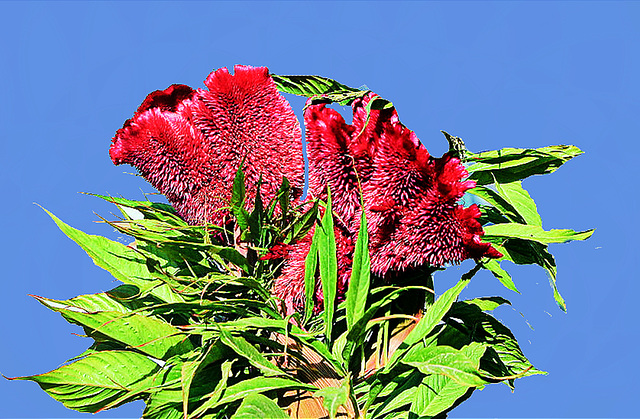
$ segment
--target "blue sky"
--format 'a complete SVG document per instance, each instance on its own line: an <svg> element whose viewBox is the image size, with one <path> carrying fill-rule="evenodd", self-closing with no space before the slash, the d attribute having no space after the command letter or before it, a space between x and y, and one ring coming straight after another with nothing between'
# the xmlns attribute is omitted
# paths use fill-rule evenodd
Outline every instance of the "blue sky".
<svg viewBox="0 0 640 419"><path fill-rule="evenodd" d="M635 375L640 337L637 319L638 272L636 158L640 85L640 2L363 2L320 3L134 2L0 2L0 78L2 97L0 104L0 177L4 189L2 203L3 302L0 306L0 372L9 377L47 372L88 347L89 341L71 334L80 331L26 295L33 294L61 299L111 289L118 284L57 229L35 201L70 224L90 233L119 238L111 229L96 223L96 212L107 217L115 208L77 192L107 193L137 199L154 190L127 166L114 167L107 154L111 138L149 92L178 82L200 88L210 70L239 63L267 67L276 74L320 74L356 87L364 85L394 102L403 123L414 131L434 156L448 149L439 129L464 138L470 151L574 143L586 152L552 175L528 179L524 184L536 201L546 228L598 229L587 242L552 246L558 265L558 285L569 307L566 315L556 307L544 270L536 267L509 267L522 296L504 289L489 275L477 276L463 296L503 294L514 304L496 313L511 328L531 361L550 375L520 379L513 394L503 385L489 386L454 411L450 417L637 417L637 381ZM63 408L32 383L0 381L0 417L89 417ZM95 417L139 417L143 407L139 401ZM469 266L464 265L435 281L440 292ZM302 101L291 100L300 116Z"/></svg>

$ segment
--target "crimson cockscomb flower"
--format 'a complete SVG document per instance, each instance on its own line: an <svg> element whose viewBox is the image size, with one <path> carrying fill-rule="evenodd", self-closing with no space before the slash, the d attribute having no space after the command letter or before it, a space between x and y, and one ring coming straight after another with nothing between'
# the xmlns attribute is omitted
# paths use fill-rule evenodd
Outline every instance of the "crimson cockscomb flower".
<svg viewBox="0 0 640 419"><path fill-rule="evenodd" d="M499 257L503 256L488 243L480 242L483 231L477 219L481 214L476 204L466 208L458 204L459 200L467 190L475 186L475 181L460 181L468 175L460 161L446 154L440 158L430 158L424 162L422 168L431 177L431 183L427 189L410 191L405 205L382 206L368 205L366 209L371 216L370 241L372 271L383 276L387 273L424 265L439 267L449 263L458 263L468 258L478 259L485 257ZM371 200L375 197L371 189L366 196Z"/></svg>
<svg viewBox="0 0 640 419"><path fill-rule="evenodd" d="M440 158L431 157L414 133L401 124L394 108L378 110L371 108L367 126L363 129L367 120L367 104L377 96L372 93L353 103L353 125L347 125L341 115L322 104L308 106L305 115L310 167L310 193L324 197L328 185L333 192L337 217L344 219L352 233L357 231L360 207L358 179L360 183L365 209L369 219L369 230L373 272L380 275L421 265L441 266L448 263L457 263L468 258L495 257L500 255L490 244L481 242L482 228L476 220L480 214L476 205L465 209L459 205L459 201L467 190L476 186L474 181L464 179L469 175L460 161L447 154Z"/></svg>
<svg viewBox="0 0 640 419"><path fill-rule="evenodd" d="M353 103L354 115L353 125L347 125L341 115L324 104L308 105L304 115L307 145L307 156L309 160L309 195L326 200L328 186L332 192L333 210L341 217L340 221L348 225L353 224L360 206L360 188L359 183L364 184L369 180L373 167L372 162L376 123L379 113L372 114L367 125L362 98Z"/></svg>
<svg viewBox="0 0 640 419"><path fill-rule="evenodd" d="M325 199L327 187L331 189L336 225L341 227L340 234L336 234L337 246L348 254L352 254L361 211L360 190L368 220L372 272L383 277L391 277L403 271L424 266L440 267L449 263L458 263L468 258L497 257L502 255L489 244L480 241L483 231L477 219L481 215L477 206L463 207L458 203L466 191L475 186L475 182L464 179L469 175L459 160L447 154L440 158L433 158L420 142L415 133L401 124L394 108L378 110L372 108L367 118L367 104L377 96L370 93L353 104L353 123L348 125L339 113L321 104L307 106L305 113L306 136L310 173L309 193L313 196ZM300 309L304 299L304 260L309 249L309 237L291 252L282 277L276 281L276 293L284 299L289 310ZM347 263L340 278L348 280L351 264Z"/></svg>
<svg viewBox="0 0 640 419"><path fill-rule="evenodd" d="M261 191L264 198L272 198L285 175L290 182L294 196L300 197L304 183L304 165L302 151L300 126L289 104L278 91L266 68L237 65L232 76L225 67L213 72L205 80L206 89L193 89L184 85L174 85L164 90L151 93L113 139L109 154L116 165L126 163L136 167L142 175L171 202L181 216L191 223L211 222L217 224L224 223L231 194L230 186L242 161L247 185L246 196L249 203L254 201L258 180L262 177Z"/></svg>

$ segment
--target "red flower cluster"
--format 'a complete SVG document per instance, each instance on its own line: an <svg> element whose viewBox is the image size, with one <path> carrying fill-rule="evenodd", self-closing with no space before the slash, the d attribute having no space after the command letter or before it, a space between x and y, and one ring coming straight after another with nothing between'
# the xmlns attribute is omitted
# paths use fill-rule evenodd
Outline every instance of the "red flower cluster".
<svg viewBox="0 0 640 419"><path fill-rule="evenodd" d="M447 154L440 158L433 158L419 141L415 134L400 123L395 108L379 110L372 109L367 123L367 105L377 95L371 93L353 103L353 124L348 126L339 113L322 104L306 106L305 123L310 176L309 194L326 200L328 186L332 192L333 208L336 215L336 234L338 246L343 248L338 261L339 285L346 286L351 273L351 262L361 213L360 189L368 222L372 272L380 276L389 277L407 269L425 265L440 267L448 263L458 263L468 258L497 257L503 256L488 244L480 241L483 231L477 219L481 214L476 204L464 209L458 202L467 190L476 186L474 181L463 181L468 175L463 165L456 159ZM308 239L290 252L288 265L276 283L276 293L284 299L290 311L298 310L304 305L304 261L309 248Z"/></svg>
<svg viewBox="0 0 640 419"><path fill-rule="evenodd" d="M295 197L300 198L304 184L304 164L302 151L300 126L290 105L279 92L265 67L236 66L232 76L225 67L210 74L205 81L206 89L193 89L184 85L174 85L164 90L151 93L140 106L132 119L128 119L112 140L110 155L116 165L126 163L136 167L143 176L170 201L182 217L191 223L209 222L222 225L227 217L231 190L230 186L242 161L247 183L247 202L253 202L258 181L262 175L261 191L265 197L272 197L280 185L283 175L289 179Z"/></svg>
<svg viewBox="0 0 640 419"><path fill-rule="evenodd" d="M343 295L350 276L352 259L361 211L367 215L372 272L387 279L398 272L425 265L438 266L473 258L502 256L490 244L481 242L482 228L476 219L481 215L477 206L463 208L458 202L465 192L476 185L474 181L464 180L468 174L458 160L447 154L440 158L432 157L412 132L401 124L394 108L367 111L367 104L377 96L370 93L353 103L353 123L349 126L340 114L322 104L308 104L304 115L309 163L310 197L326 198L327 186L332 191L339 274L338 295ZM304 176L300 128L291 107L279 93L266 68L236 66L234 76L223 68L210 74L205 83L209 90L176 85L149 95L132 118L116 133L111 146L110 155L115 164L127 163L135 166L150 183L165 195L188 222L225 223L230 196L230 186L240 163L244 158L248 201L252 202L260 175L264 181L261 189L264 199L272 198L285 175L294 189L294 198L300 198ZM287 261L281 277L276 280L275 293L284 300L289 311L300 310L304 304L304 264L311 242L313 231L294 246L276 246L266 257L284 257ZM315 298L322 302L322 293L318 286Z"/></svg>

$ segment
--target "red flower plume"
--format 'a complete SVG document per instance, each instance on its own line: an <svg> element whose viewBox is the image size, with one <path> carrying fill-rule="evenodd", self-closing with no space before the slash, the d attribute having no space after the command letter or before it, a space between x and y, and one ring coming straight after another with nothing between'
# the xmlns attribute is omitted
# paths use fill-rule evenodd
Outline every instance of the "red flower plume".
<svg viewBox="0 0 640 419"><path fill-rule="evenodd" d="M174 85L164 90L151 93L113 139L109 154L116 165L126 163L136 167L143 176L170 201L179 213L190 223L210 222L219 224L224 222L231 193L230 186L240 163L245 160L244 168L247 185L247 200L252 203L260 175L263 181L261 191L265 198L272 198L285 175L289 180L295 196L300 197L304 183L304 164L302 156L301 135L299 124L289 104L280 94L265 67L251 67L237 65L232 76L225 67L211 73L205 81L206 89L193 89L183 85Z"/></svg>
<svg viewBox="0 0 640 419"><path fill-rule="evenodd" d="M475 181L463 180L469 175L461 163L447 154L440 158L431 157L414 133L401 124L394 108L378 110L372 108L367 121L367 104L377 96L372 93L353 103L353 124L348 126L340 114L322 104L308 105L305 112L306 135L310 173L309 193L313 196L325 198L327 187L331 188L336 225L341 227L340 234L336 231L337 246L345 254L352 254L359 223L361 189L368 222L372 272L384 277L391 277L402 271L426 265L437 267L471 258L503 256L488 243L480 242L483 231L477 219L481 215L476 205L466 208L460 206L459 201L466 191L475 186ZM309 238L291 252L283 276L276 281L276 294L284 299L289 311L301 309L304 302L304 261L309 248ZM350 275L350 261L343 261L343 266L339 266L339 280L346 283ZM317 298L321 300L321 290L317 289Z"/></svg>
<svg viewBox="0 0 640 419"><path fill-rule="evenodd" d="M372 93L353 103L353 125L348 125L338 113L322 104L308 106L305 115L310 168L310 191L317 196L325 197L327 185L334 191L334 210L354 234L357 230L358 213L361 209L357 179L359 178L369 223L373 271L380 275L421 265L441 266L448 263L457 263L467 258L496 257L500 254L487 243L481 243L482 228L476 220L480 214L477 207L463 208L457 203L466 191L475 186L475 181L463 180L469 175L461 163L447 154L440 158L433 158L419 141L415 134L400 123L395 108L379 110L371 109L366 129L366 105L377 96Z"/></svg>

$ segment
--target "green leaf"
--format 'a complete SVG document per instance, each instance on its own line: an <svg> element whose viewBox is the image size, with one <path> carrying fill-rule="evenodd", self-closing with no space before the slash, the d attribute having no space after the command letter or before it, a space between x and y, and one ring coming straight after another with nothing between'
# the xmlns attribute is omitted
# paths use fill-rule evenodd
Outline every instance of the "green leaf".
<svg viewBox="0 0 640 419"><path fill-rule="evenodd" d="M261 175L258 183L255 197L254 208L249 217L249 222L250 236L254 244L260 246L263 233L263 226L265 217L263 204L260 191L261 189L262 177Z"/></svg>
<svg viewBox="0 0 640 419"><path fill-rule="evenodd" d="M178 405L174 404L167 404L163 406L159 407L152 405L147 402L146 408L142 414L142 419L184 419L184 414ZM154 398L150 398L151 401L155 400Z"/></svg>
<svg viewBox="0 0 640 419"><path fill-rule="evenodd" d="M183 362L181 366L181 380L182 390L183 408L183 412L189 412L189 395L194 377L201 363L202 359L195 359L197 360Z"/></svg>
<svg viewBox="0 0 640 419"><path fill-rule="evenodd" d="M244 203L246 194L245 185L245 178L244 173L242 169L242 163L238 168L235 175L233 183L231 201L231 206L234 210L238 209L242 207Z"/></svg>
<svg viewBox="0 0 640 419"><path fill-rule="evenodd" d="M204 374L199 374L204 368L221 359L223 359L230 353L220 340L216 340L212 343L208 343L194 351L194 355L183 362L181 366L181 375L180 379L182 392L182 408L183 412L188 412L191 400L192 387L195 387L194 382L198 377L201 382L203 378L208 382L217 378L208 371ZM221 378L215 388L222 383L226 384L226 380L229 375L230 368L234 361L223 361Z"/></svg>
<svg viewBox="0 0 640 419"><path fill-rule="evenodd" d="M161 407L155 408L155 406L148 403L144 411L141 419L183 419L184 415L183 411L175 404L168 404ZM153 397L149 400L155 400Z"/></svg>
<svg viewBox="0 0 640 419"><path fill-rule="evenodd" d="M371 419L385 419L395 410L402 408L411 403L422 379L423 375L415 369L402 374L392 376L390 382L386 383L384 392L381 393L379 398L382 399L380 403L375 404L377 407L371 415Z"/></svg>
<svg viewBox="0 0 640 419"><path fill-rule="evenodd" d="M309 385L290 379L274 377L256 377L241 381L229 387L225 390L221 399L211 407L211 409L242 399L252 394L262 393L273 390L316 390L316 387Z"/></svg>
<svg viewBox="0 0 640 419"><path fill-rule="evenodd" d="M316 276L318 261L318 242L320 239L320 235L314 234L312 238L312 242L310 248L305 260L305 275L304 279L305 283L305 310L304 315L305 323L312 317L314 306L314 300L316 288Z"/></svg>
<svg viewBox="0 0 640 419"><path fill-rule="evenodd" d="M539 264L538 250L545 249L549 246L528 240L518 239L508 239L506 240L502 239L500 244L494 244L492 245L504 255L500 260L507 260L519 265L528 264Z"/></svg>
<svg viewBox="0 0 640 419"><path fill-rule="evenodd" d="M179 379L176 374L177 369L173 365L168 369L157 372L157 385L153 390L149 396L144 399L145 407L142 417L144 419L150 418L154 419L177 418L184 419L184 414L182 410L181 397L182 397ZM198 402L193 399L189 402ZM180 415L176 417L176 412Z"/></svg>
<svg viewBox="0 0 640 419"><path fill-rule="evenodd" d="M308 97L311 96L343 91L351 91L356 92L360 90L349 87L331 79L319 76L289 75L291 76L270 74L279 91Z"/></svg>
<svg viewBox="0 0 640 419"><path fill-rule="evenodd" d="M170 223L155 219L132 219L130 220L113 222L105 220L108 224L123 233L131 236L137 239L149 242L157 245L158 243L168 245L183 245L187 244L197 249L206 248L210 245L208 234L210 229L222 229L212 225L202 226L198 225L192 226L176 226Z"/></svg>
<svg viewBox="0 0 640 419"><path fill-rule="evenodd" d="M500 238L515 238L533 241L544 244L555 243L563 243L575 240L584 240L589 238L593 233L594 229L580 232L568 229L556 229L545 231L542 227L534 225L527 225L515 223L508 223L506 224L497 224L484 227L485 234L483 240L491 242L496 242L500 243Z"/></svg>
<svg viewBox="0 0 640 419"><path fill-rule="evenodd" d="M555 300L559 307L566 312L566 303L558 291L556 280L557 271L554 257L548 251L546 245L533 241L518 239L509 239L501 245L493 244L494 247L503 254L502 260L508 260L516 264L536 264L542 267L547 271Z"/></svg>
<svg viewBox="0 0 640 419"><path fill-rule="evenodd" d="M129 351L105 351L90 354L84 358L70 364L62 366L48 373L33 376L17 377L13 379L34 381L53 398L62 403L65 407L82 412L88 412L95 413L103 409L116 399L123 399L118 405L140 397L139 393L153 386L153 373L159 369L158 364L143 355ZM132 398L126 399L129 394Z"/></svg>
<svg viewBox="0 0 640 419"><path fill-rule="evenodd" d="M266 329L272 331L276 331L284 334L287 327L287 322L283 319L271 319L260 317L243 317L236 320L217 323L220 327L227 331L244 331L248 329ZM297 328L296 329L298 331L305 333Z"/></svg>
<svg viewBox="0 0 640 419"><path fill-rule="evenodd" d="M279 189L278 200L280 207L283 223L289 211L291 200L291 188L290 183L287 178L283 176L281 185Z"/></svg>
<svg viewBox="0 0 640 419"><path fill-rule="evenodd" d="M294 222L290 228L286 240L286 244L292 243L296 243L305 237L315 223L317 217L319 206L319 201L316 200L314 204L309 211L308 211Z"/></svg>
<svg viewBox="0 0 640 419"><path fill-rule="evenodd" d="M532 175L552 173L569 160L583 153L579 148L571 145L558 145L533 149L504 148L500 150L490 151L475 154L467 153L467 160L476 163L466 167L470 174L470 179L476 180L480 186L492 183L496 180L501 183L507 183L523 179Z"/></svg>
<svg viewBox="0 0 640 419"><path fill-rule="evenodd" d="M319 76L305 76L301 75L297 76L285 76L272 74L271 76L275 83L279 91L292 94L308 97L314 97L314 103L325 102L336 102L342 105L349 105L356 99L366 95L368 91L359 90L342 84L334 80Z"/></svg>
<svg viewBox="0 0 640 419"><path fill-rule="evenodd" d="M247 259L234 248L226 247L212 247L212 250L225 260L232 263L240 268L245 272L252 275L253 270L252 266Z"/></svg>
<svg viewBox="0 0 640 419"><path fill-rule="evenodd" d="M463 276L457 284L443 293L435 302L434 304L427 308L426 313L404 340L393 354L388 363L383 369L384 373L388 373L412 346L427 336L443 318L449 310L458 296L468 284L471 278L482 267L478 265Z"/></svg>
<svg viewBox="0 0 640 419"><path fill-rule="evenodd" d="M517 211L508 201L497 192L485 186L479 185L467 191L469 193L479 197L487 202L497 209L498 211L510 221L520 223L526 223L525 219Z"/></svg>
<svg viewBox="0 0 640 419"><path fill-rule="evenodd" d="M261 418L284 419L289 419L289 416L272 400L261 394L251 394L245 398L236 412L230 419L252 419Z"/></svg>
<svg viewBox="0 0 640 419"><path fill-rule="evenodd" d="M393 104L391 102L376 95L372 97L365 107L366 115L365 122L363 125L361 130L355 138L361 136L365 131L367 127L370 120L371 110L377 110L388 109L393 108Z"/></svg>
<svg viewBox="0 0 640 419"><path fill-rule="evenodd" d="M511 221L504 216L503 216L502 212L492 206L479 204L478 206L481 212L480 216L477 220L483 226L489 223L496 224L503 223L507 223ZM518 222L523 220L512 220Z"/></svg>
<svg viewBox="0 0 640 419"><path fill-rule="evenodd" d="M513 281L510 275L501 267L499 262L495 259L491 259L486 262L482 262L483 267L490 271L506 288L510 290L515 292L520 293Z"/></svg>
<svg viewBox="0 0 640 419"><path fill-rule="evenodd" d="M556 279L557 272L556 263L554 257L544 248L538 248L537 253L539 260L539 264L547 271L549 278L550 284L552 288L555 301L562 310L566 312L566 304L564 300L560 294L557 288L557 284Z"/></svg>
<svg viewBox="0 0 640 419"><path fill-rule="evenodd" d="M510 301L498 296L492 297L482 297L476 298L469 300L465 300L459 303L466 303L464 304L474 305L482 311L491 311L504 304L511 305Z"/></svg>
<svg viewBox="0 0 640 419"><path fill-rule="evenodd" d="M348 288L346 294L346 317L348 330L351 330L357 322L365 313L366 303L370 285L370 260L368 240L367 223L365 211L361 211L361 215L360 226L354 252L351 276Z"/></svg>
<svg viewBox="0 0 640 419"><path fill-rule="evenodd" d="M319 235L318 246L320 274L322 285L324 301L325 335L330 343L332 339L332 333L337 283L337 264L336 245L331 202L331 193L327 189L327 206L320 227L322 228L316 228L315 234Z"/></svg>
<svg viewBox="0 0 640 419"><path fill-rule="evenodd" d="M221 366L221 378L217 383L213 391L203 396L202 399L206 401L203 403L188 416L189 419L199 417L209 409L217 405L227 387L228 380L231 375L231 370L234 360L225 360Z"/></svg>
<svg viewBox="0 0 640 419"><path fill-rule="evenodd" d="M411 405L410 412L416 415L420 418L425 417L433 417L449 409L462 397L468 392L471 387L461 385L452 379L443 375L433 374L424 377L414 394L414 398Z"/></svg>
<svg viewBox="0 0 640 419"><path fill-rule="evenodd" d="M88 335L97 339L102 335L128 346L136 349L152 357L165 360L174 355L188 352L193 349L192 345L185 334L170 324L156 318L135 313L126 313L111 311L88 312L81 308L73 305L72 300L62 301L53 300L40 297L34 297L40 302L49 308L62 314L64 318L71 322L88 328Z"/></svg>
<svg viewBox="0 0 640 419"><path fill-rule="evenodd" d="M498 297L455 302L449 316L459 321L448 321L448 326L450 333L443 332L439 340L440 345L466 345L473 342L477 342L488 346L487 351L481 361L480 366L481 370L486 371L485 375L497 378L519 375L525 376L543 373L532 366L521 350L512 332L495 318L482 310L492 309L504 301ZM494 354L494 358L488 356Z"/></svg>
<svg viewBox="0 0 640 419"><path fill-rule="evenodd" d="M94 235L90 235L67 225L47 210L43 208L55 222L62 231L66 235L82 247L93 260L96 265L110 272L113 276L126 284L135 285L142 291L147 290L162 283L152 276L146 267L146 260L131 248L103 237Z"/></svg>
<svg viewBox="0 0 640 419"><path fill-rule="evenodd" d="M138 298L132 299L118 300L111 295L120 295L125 289L134 290L136 295L138 295L137 287L126 285L122 285L108 292L93 294L81 295L68 300L58 302L59 304L83 310L87 312L108 311L123 313L128 313L143 306L142 300ZM52 302L57 300L48 300Z"/></svg>
<svg viewBox="0 0 640 419"><path fill-rule="evenodd" d="M495 184L496 188L501 196L513 207L524 220L526 224L541 226L542 222L535 203L526 190L522 186L520 181L516 181L508 183L502 184L496 181Z"/></svg>
<svg viewBox="0 0 640 419"><path fill-rule="evenodd" d="M314 393L314 397L323 397L323 406L329 413L331 419L335 419L339 407L346 405L349 395L349 387L348 380L344 380L342 384L338 387L326 387Z"/></svg>
<svg viewBox="0 0 640 419"><path fill-rule="evenodd" d="M311 348L334 368L339 375L343 375L344 371L331 354L325 345L317 339L315 335L309 333L294 324L288 323L283 319L269 319L254 317L247 317L229 322L219 323L220 327L226 330L240 330L245 331L248 329L264 329L277 332L283 334L287 333L285 328L289 328L288 336L301 344Z"/></svg>
<svg viewBox="0 0 640 419"><path fill-rule="evenodd" d="M388 294L380 298L376 298L368 307L365 312L348 332L346 339L345 345L342 351L342 359L351 359L353 354L362 344L367 331L367 326L369 322L376 314L380 309L396 299L403 293L413 291L428 292L432 291L420 286L407 286L393 290Z"/></svg>
<svg viewBox="0 0 640 419"><path fill-rule="evenodd" d="M241 230L246 230L249 226L249 215L244 207L246 194L245 187L245 177L242 168L243 164L240 164L234 177L231 200L231 209L236 218Z"/></svg>
<svg viewBox="0 0 640 419"><path fill-rule="evenodd" d="M459 137L453 136L447 132L442 130L441 131L447 140L449 144L449 154L453 157L457 158L463 163L465 163L467 159L467 155L468 151L463 140Z"/></svg>
<svg viewBox="0 0 640 419"><path fill-rule="evenodd" d="M259 369L264 374L268 376L279 375L285 375L285 373L270 362L252 345L247 340L240 336L234 336L223 329L220 329L220 340L239 355L247 359L251 365Z"/></svg>
<svg viewBox="0 0 640 419"><path fill-rule="evenodd" d="M479 370L480 360L486 349L486 345L474 342L469 345L459 350L446 346L428 346L417 351L410 352L402 361L405 364L416 368L425 375L434 374L443 375L449 377L461 386L482 388L486 384L491 382L484 378Z"/></svg>
<svg viewBox="0 0 640 419"><path fill-rule="evenodd" d="M87 195L94 196L115 204L123 213L128 219L131 219L131 211L125 210L128 208L140 212L145 219L149 219L161 221L174 226L189 226L182 218L180 218L172 206L167 204L147 201L137 201L114 197L107 196L96 194L87 193Z"/></svg>
<svg viewBox="0 0 640 419"><path fill-rule="evenodd" d="M554 296L561 309L566 310L566 306L563 299L558 292L556 284L557 269L554 257L548 251L546 245L532 241L517 239L509 239L502 245L495 244L494 247L504 255L503 258L517 264L536 264L542 267L547 271L554 294Z"/></svg>

